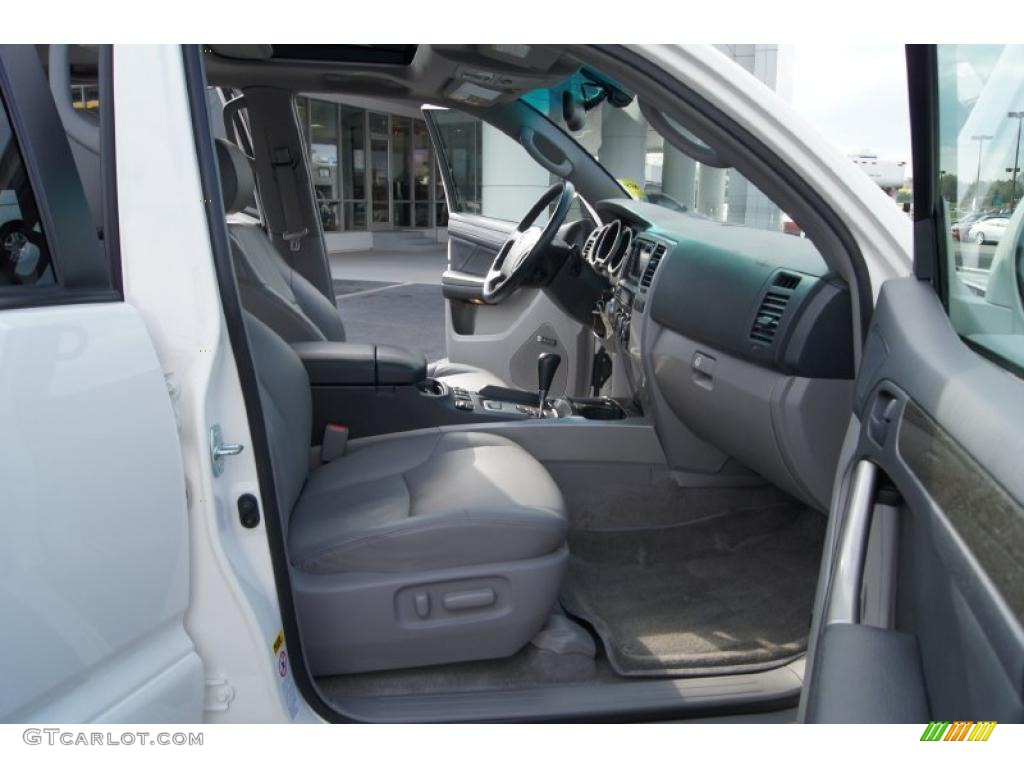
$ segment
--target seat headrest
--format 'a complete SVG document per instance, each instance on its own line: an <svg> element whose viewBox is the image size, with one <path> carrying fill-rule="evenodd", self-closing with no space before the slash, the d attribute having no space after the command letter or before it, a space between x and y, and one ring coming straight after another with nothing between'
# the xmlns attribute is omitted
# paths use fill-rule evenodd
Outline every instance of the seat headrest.
<svg viewBox="0 0 1024 768"><path fill-rule="evenodd" d="M215 144L226 214L241 212L252 200L255 187L255 180L249 159L239 147L225 139L217 138Z"/></svg>

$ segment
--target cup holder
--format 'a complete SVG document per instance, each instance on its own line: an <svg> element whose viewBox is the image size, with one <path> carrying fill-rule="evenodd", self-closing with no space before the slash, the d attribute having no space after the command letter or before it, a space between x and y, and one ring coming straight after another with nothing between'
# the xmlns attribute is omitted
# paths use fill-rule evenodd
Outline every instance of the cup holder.
<svg viewBox="0 0 1024 768"><path fill-rule="evenodd" d="M426 396L437 398L445 397L449 394L449 390L447 386L436 379L429 378L415 384L420 393Z"/></svg>
<svg viewBox="0 0 1024 768"><path fill-rule="evenodd" d="M572 398L571 403L573 415L592 420L619 420L627 417L625 410L614 400L610 398Z"/></svg>

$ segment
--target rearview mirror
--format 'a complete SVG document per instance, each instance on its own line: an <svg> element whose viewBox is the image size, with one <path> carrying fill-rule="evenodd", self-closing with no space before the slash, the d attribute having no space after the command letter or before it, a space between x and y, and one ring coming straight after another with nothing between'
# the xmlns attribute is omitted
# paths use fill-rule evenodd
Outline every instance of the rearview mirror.
<svg viewBox="0 0 1024 768"><path fill-rule="evenodd" d="M582 130L586 124L586 110L584 106L575 96L570 89L562 92L562 112L564 121L570 131L577 132Z"/></svg>
<svg viewBox="0 0 1024 768"><path fill-rule="evenodd" d="M612 107L624 108L633 102L635 96L625 90L611 79L587 67L581 67L580 74L584 77L585 85L598 89L599 94L592 105L589 98L585 106L588 111L602 101L606 99Z"/></svg>
<svg viewBox="0 0 1024 768"><path fill-rule="evenodd" d="M576 84L571 85L562 92L562 116L567 127L574 132L584 130L586 123L586 113L606 101L612 107L620 109L632 103L635 97L610 79L584 66L577 76L583 79L578 84L579 94L575 92Z"/></svg>

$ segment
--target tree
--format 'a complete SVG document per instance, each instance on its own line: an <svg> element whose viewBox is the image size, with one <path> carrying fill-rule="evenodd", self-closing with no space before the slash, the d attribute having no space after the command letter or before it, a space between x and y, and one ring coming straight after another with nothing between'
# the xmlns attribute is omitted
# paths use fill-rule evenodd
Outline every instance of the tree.
<svg viewBox="0 0 1024 768"><path fill-rule="evenodd" d="M982 195L979 201L979 207L984 210L998 210L1011 207L1012 203L1021 199L1021 183L1018 183L1014 194L1011 181L1007 179L990 183L987 187L983 187Z"/></svg>
<svg viewBox="0 0 1024 768"><path fill-rule="evenodd" d="M952 205L956 205L957 201L958 179L956 174L945 173L940 176L939 184L941 197Z"/></svg>
<svg viewBox="0 0 1024 768"><path fill-rule="evenodd" d="M965 210L976 210L980 212L988 212L1011 208L1012 202L1019 202L1022 198L1022 180L1018 179L1016 187L1016 195L1012 194L1012 182L1008 179L994 181L982 179L980 185L972 181L968 186L960 200L961 208ZM975 203L976 193L978 198Z"/></svg>

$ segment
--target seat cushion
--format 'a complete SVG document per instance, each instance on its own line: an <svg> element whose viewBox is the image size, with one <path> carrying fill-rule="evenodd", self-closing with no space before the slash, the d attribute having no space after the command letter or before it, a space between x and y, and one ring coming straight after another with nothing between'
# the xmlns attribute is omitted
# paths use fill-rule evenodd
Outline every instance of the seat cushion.
<svg viewBox="0 0 1024 768"><path fill-rule="evenodd" d="M289 556L296 568L313 573L362 572L402 572L532 559L551 553L563 545L567 532L567 515L561 493L547 471L526 450L500 436L476 432L439 432L385 438L356 448L340 458L313 471L294 510L289 527Z"/></svg>
<svg viewBox="0 0 1024 768"><path fill-rule="evenodd" d="M473 392L477 392L489 385L504 387L509 386L494 374L481 368L461 363L453 363L446 359L442 359L429 364L427 375L432 378L437 379L454 388L461 388Z"/></svg>

